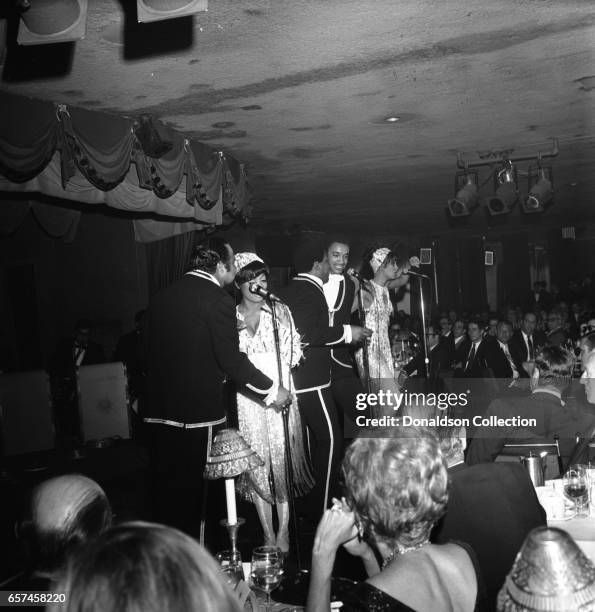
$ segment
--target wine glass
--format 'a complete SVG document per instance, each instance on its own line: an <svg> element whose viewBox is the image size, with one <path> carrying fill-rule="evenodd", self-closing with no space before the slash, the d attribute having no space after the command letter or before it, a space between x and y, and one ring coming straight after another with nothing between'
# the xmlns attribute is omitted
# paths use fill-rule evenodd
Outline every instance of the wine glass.
<svg viewBox="0 0 595 612"><path fill-rule="evenodd" d="M219 552L215 555L216 559L219 563L228 583L234 590L238 583L244 579L242 563L240 552L237 550L227 550Z"/></svg>
<svg viewBox="0 0 595 612"><path fill-rule="evenodd" d="M278 587L280 584L283 573L283 555L280 548L269 546L254 548L252 555L251 575L254 585L266 592L266 604L265 611L269 612L271 608L271 603L270 592Z"/></svg>
<svg viewBox="0 0 595 612"><path fill-rule="evenodd" d="M582 465L572 465L563 477L564 487L564 493L568 499L574 502L575 506L575 516L584 516L584 505L588 498L588 481L586 471Z"/></svg>

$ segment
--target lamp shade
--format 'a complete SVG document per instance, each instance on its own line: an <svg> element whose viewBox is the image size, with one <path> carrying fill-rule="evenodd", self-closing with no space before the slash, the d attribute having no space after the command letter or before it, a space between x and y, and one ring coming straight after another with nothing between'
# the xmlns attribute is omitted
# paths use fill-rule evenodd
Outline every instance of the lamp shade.
<svg viewBox="0 0 595 612"><path fill-rule="evenodd" d="M595 604L595 567L566 531L554 528L541 527L534 530L528 535L498 596L498 611L517 612L528 610L560 612L570 610L583 610L592 609Z"/></svg>
<svg viewBox="0 0 595 612"><path fill-rule="evenodd" d="M208 479L231 478L264 465L263 461L240 434L237 429L229 428L218 432L213 440L203 476Z"/></svg>

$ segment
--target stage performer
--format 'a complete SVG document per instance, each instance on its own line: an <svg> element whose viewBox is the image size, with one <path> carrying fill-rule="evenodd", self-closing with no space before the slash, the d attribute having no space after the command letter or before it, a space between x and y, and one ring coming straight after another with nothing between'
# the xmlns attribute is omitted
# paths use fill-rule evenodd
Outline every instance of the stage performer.
<svg viewBox="0 0 595 612"><path fill-rule="evenodd" d="M350 252L349 240L345 237L339 236L328 236L326 244L326 252L330 269L329 280L324 284L323 288L329 312L329 325L349 324L353 313L357 308L355 297L357 282L352 276L345 274ZM338 409L343 418L344 432L346 438L353 438L355 434L356 400L357 395L364 392L364 388L356 372L352 353L346 343L332 347L331 352L331 387L333 398Z"/></svg>
<svg viewBox="0 0 595 612"><path fill-rule="evenodd" d="M298 331L305 345L304 362L295 370L294 378L301 416L307 427L308 445L316 483L308 497L313 502L307 506L312 519L316 521L327 506L331 483L335 483L341 449L340 434L336 409L331 390L331 348L345 342L358 342L370 335L371 331L361 327L340 324L329 326L328 311L322 285L328 280L330 268L328 257L325 251L325 242L323 236L315 236L303 240L294 253L294 266L298 273L283 290L282 297L291 310Z"/></svg>
<svg viewBox="0 0 595 612"><path fill-rule="evenodd" d="M214 237L193 248L190 269L183 277L153 297L146 315L143 336L146 357L147 389L143 414L153 466L156 520L174 526L196 536L203 498L203 472L213 434L227 422L223 400L223 381L225 373L239 386L246 387L266 404L283 405L291 399L288 390L278 385L254 366L239 349L234 299L222 288L234 280L236 272L232 247L221 238ZM204 521L200 521L200 539L204 541Z"/></svg>
<svg viewBox="0 0 595 612"><path fill-rule="evenodd" d="M263 460L265 465L243 474L239 480L239 488L244 497L255 504L263 530L265 546L277 546L285 553L289 548L289 495L303 495L313 487L313 480L304 447L301 420L295 395L289 408L289 432L294 491L288 493L287 482L284 428L282 412L271 409L263 410L261 404L240 390L237 395L237 408L240 433ZM271 303L251 290L255 285L268 290L269 269L255 253L244 252L234 255L238 272L234 283L242 295L236 310L237 315L240 350L246 353L252 363L277 383L279 378L271 307ZM295 367L302 357L300 339L288 307L272 302L278 323L279 349L282 367L283 386L292 390L291 368ZM277 506L278 530L276 537L274 532L272 509L273 504Z"/></svg>
<svg viewBox="0 0 595 612"><path fill-rule="evenodd" d="M396 253L385 247L369 249L363 261L368 262L374 274L373 278L365 283L363 293L363 307L365 314L365 320L361 323L373 330L372 336L365 346L356 351L356 361L362 381L369 381L370 391L375 392L381 390L398 391L398 386L394 376L394 367L388 331L393 308L388 289L404 285L409 279L407 272L411 265L409 261L403 266L398 266ZM367 349L368 357L368 371L365 371L363 349Z"/></svg>

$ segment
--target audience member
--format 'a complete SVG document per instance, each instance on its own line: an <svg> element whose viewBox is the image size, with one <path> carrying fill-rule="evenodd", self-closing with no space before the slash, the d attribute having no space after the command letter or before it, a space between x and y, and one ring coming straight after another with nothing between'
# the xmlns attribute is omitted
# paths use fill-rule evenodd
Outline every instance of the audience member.
<svg viewBox="0 0 595 612"><path fill-rule="evenodd" d="M532 393L529 397L509 397L492 400L485 417L536 419L535 427L526 428L510 425L487 425L481 428L481 435L472 441L467 456L467 464L472 465L479 463L494 461L507 442L521 443L528 441L553 442L554 434L560 437L560 453L567 459L572 455L576 442L577 432L590 438L595 428L595 417L585 413L576 406L567 405L562 399L562 394L570 382L573 370L574 360L570 352L558 347L546 347L537 355L531 383Z"/></svg>
<svg viewBox="0 0 595 612"><path fill-rule="evenodd" d="M537 351L543 347L547 341L545 334L543 332L536 329L537 322L537 318L534 312L528 311L524 313L519 329L514 331L509 341L509 347L513 360L517 363L533 362ZM529 378L529 369L524 365L519 371L520 377Z"/></svg>
<svg viewBox="0 0 595 612"><path fill-rule="evenodd" d="M437 543L446 543L450 541L461 541L471 545L477 556L486 587L490 610L495 609L497 595L520 547L531 529L546 524L545 512L540 505L528 474L521 464L508 462L480 464L470 467L464 463L464 432L450 428L440 428L439 433L441 450L447 462L450 483L448 504L446 513L433 529L431 540Z"/></svg>
<svg viewBox="0 0 595 612"><path fill-rule="evenodd" d="M334 500L333 508L325 512L319 524L312 554L312 572L307 608L308 612L329 611L330 579L337 550L342 543L350 553L362 557L369 579L342 595L343 610L434 610L463 612L474 610L479 600L483 604L483 585L472 549L466 543L431 544L429 540L431 529L444 513L448 498L448 487L446 467L437 439L429 433L418 431L412 437L394 438L357 438L348 449L343 464L347 500ZM381 570L376 556L383 560Z"/></svg>
<svg viewBox="0 0 595 612"><path fill-rule="evenodd" d="M51 376L68 378L74 376L76 368L81 366L98 364L105 362L105 355L102 347L98 344L89 339L93 328L92 322L88 319L80 319L75 324L74 333L74 337L60 341L50 361L49 369Z"/></svg>
<svg viewBox="0 0 595 612"><path fill-rule="evenodd" d="M64 567L69 557L82 547L87 545L110 526L112 517L110 505L104 492L96 482L84 476L76 474L69 474L49 479L36 486L30 494L23 518L18 526L18 536L23 552L25 564L24 572L2 588L12 590L48 590L51 582Z"/></svg>
<svg viewBox="0 0 595 612"><path fill-rule="evenodd" d="M71 560L66 572L54 590L68 593L67 602L47 608L56 612L240 612L239 600L227 584L220 568L204 548L188 536L175 529L156 524L134 522L121 524L109 531Z"/></svg>
<svg viewBox="0 0 595 612"><path fill-rule="evenodd" d="M547 343L552 346L560 347L565 345L568 338L568 335L563 326L563 320L562 313L558 310L551 310L548 315L547 324Z"/></svg>

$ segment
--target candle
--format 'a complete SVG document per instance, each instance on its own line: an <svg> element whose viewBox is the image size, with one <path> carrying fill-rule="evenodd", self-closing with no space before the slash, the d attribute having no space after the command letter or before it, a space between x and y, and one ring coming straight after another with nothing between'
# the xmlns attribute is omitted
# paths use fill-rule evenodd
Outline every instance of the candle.
<svg viewBox="0 0 595 612"><path fill-rule="evenodd" d="M235 497L235 483L233 477L225 480L226 499L227 509L227 520L229 525L237 524L236 498Z"/></svg>

